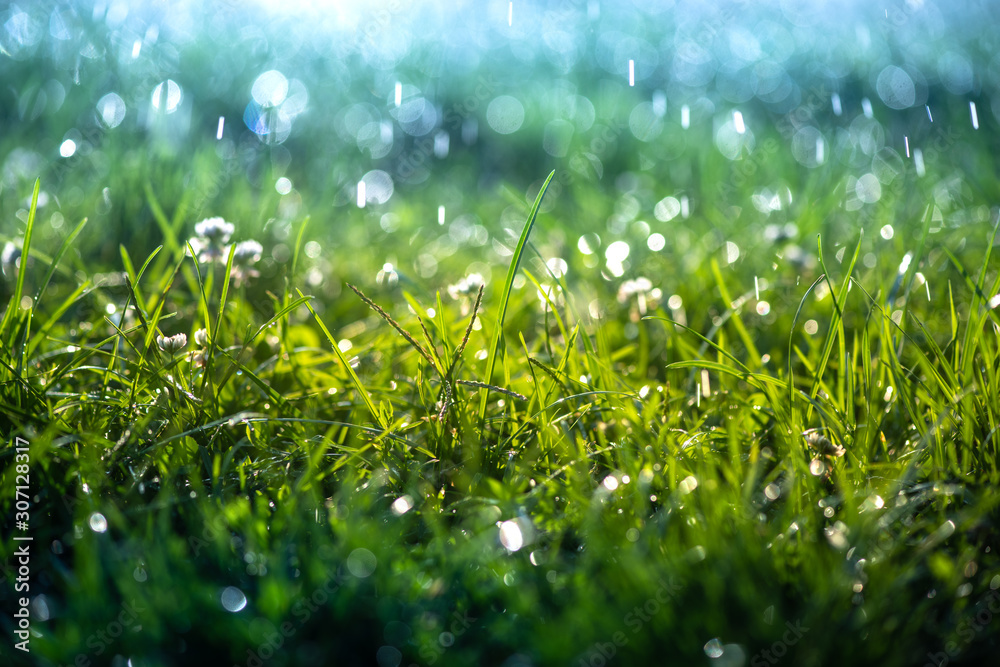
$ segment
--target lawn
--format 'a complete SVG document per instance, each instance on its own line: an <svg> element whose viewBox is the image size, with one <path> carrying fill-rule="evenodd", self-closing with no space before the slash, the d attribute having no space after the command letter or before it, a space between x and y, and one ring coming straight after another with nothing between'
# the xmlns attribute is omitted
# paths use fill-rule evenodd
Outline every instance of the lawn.
<svg viewBox="0 0 1000 667"><path fill-rule="evenodd" d="M0 435L2 665L379 665L573 665L983 665L1000 650L1000 264L998 260L1000 79L993 7L971 2L761 6L739 1L708 9L669 3L497 3L340 5L320 11L272 3L164 6L80 1L0 8Z"/></svg>

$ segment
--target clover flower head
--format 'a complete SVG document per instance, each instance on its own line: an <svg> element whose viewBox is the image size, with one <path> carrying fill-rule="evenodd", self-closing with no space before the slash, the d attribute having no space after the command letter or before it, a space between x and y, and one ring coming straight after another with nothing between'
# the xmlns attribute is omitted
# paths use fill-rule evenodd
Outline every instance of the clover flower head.
<svg viewBox="0 0 1000 667"><path fill-rule="evenodd" d="M818 454L831 457L841 457L845 455L845 450L843 446L833 442L827 437L814 430L805 434L805 438L808 445L818 453Z"/></svg>
<svg viewBox="0 0 1000 667"><path fill-rule="evenodd" d="M263 246L258 242L254 240L246 240L236 244L234 251L233 262L234 266L238 266L247 267L251 266L260 260L262 256Z"/></svg>
<svg viewBox="0 0 1000 667"><path fill-rule="evenodd" d="M204 327L196 331L194 335L194 340L195 344L203 348L208 346L209 340L209 336L207 331Z"/></svg>
<svg viewBox="0 0 1000 667"><path fill-rule="evenodd" d="M203 220L195 225L195 231L196 235L203 238L210 243L222 245L228 242L235 229L233 224L225 221L222 217L212 217Z"/></svg>
<svg viewBox="0 0 1000 667"><path fill-rule="evenodd" d="M187 335L183 333L180 333L173 336L168 336L158 335L156 340L159 347L170 355L177 352L187 345Z"/></svg>

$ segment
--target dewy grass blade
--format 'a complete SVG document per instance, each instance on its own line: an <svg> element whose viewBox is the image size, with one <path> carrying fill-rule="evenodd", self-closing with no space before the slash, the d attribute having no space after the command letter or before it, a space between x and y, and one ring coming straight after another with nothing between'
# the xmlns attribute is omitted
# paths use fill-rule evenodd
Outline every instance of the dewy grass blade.
<svg viewBox="0 0 1000 667"><path fill-rule="evenodd" d="M36 179L34 187L21 249L21 259L14 290L3 318L0 322L0 338L5 337L7 330L19 311L22 298L30 248L36 215L40 186L40 179ZM13 344L13 335L8 341L10 350Z"/></svg>
<svg viewBox="0 0 1000 667"><path fill-rule="evenodd" d="M532 207L515 250L506 278L503 292L501 296L500 306L496 326L490 347L486 372L484 378L486 382L490 382L495 368L497 356L502 342L502 331L515 276L532 227L536 219L541 202L555 173L553 169L543 184ZM489 389L484 389L480 402L479 421L481 426L485 424L486 412L488 401Z"/></svg>

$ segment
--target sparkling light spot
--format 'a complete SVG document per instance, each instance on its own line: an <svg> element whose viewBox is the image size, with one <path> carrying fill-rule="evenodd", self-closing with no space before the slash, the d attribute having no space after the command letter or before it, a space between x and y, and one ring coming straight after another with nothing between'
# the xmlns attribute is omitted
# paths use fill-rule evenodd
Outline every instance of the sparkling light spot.
<svg viewBox="0 0 1000 667"><path fill-rule="evenodd" d="M975 130L979 130L979 122L976 104L973 100L969 102L972 125Z"/></svg>
<svg viewBox="0 0 1000 667"><path fill-rule="evenodd" d="M630 58L629 63L629 86L634 88L635 82L635 73L634 60Z"/></svg>
<svg viewBox="0 0 1000 667"><path fill-rule="evenodd" d="M413 506L412 498L407 495L398 497L393 503L391 507L393 512L399 517L409 511Z"/></svg>
<svg viewBox="0 0 1000 667"><path fill-rule="evenodd" d="M126 106L124 101L117 93L108 93L101 98L97 104L97 110L101 120L109 129L114 128L121 124L126 114Z"/></svg>
<svg viewBox="0 0 1000 667"><path fill-rule="evenodd" d="M517 552L524 544L524 539L520 528L517 521L511 520L502 522L499 528L499 539L504 548L511 552Z"/></svg>
<svg viewBox="0 0 1000 667"><path fill-rule="evenodd" d="M275 188L278 193L282 195L286 195L290 193L292 189L292 182L287 177L282 177L276 180Z"/></svg>
<svg viewBox="0 0 1000 667"><path fill-rule="evenodd" d="M348 556L347 561L347 568L352 575L359 578L366 578L374 572L377 566L377 558L370 550L363 548L354 549Z"/></svg>
<svg viewBox="0 0 1000 667"><path fill-rule="evenodd" d="M891 224L885 224L880 230L880 234L883 239L888 240L893 238L894 234L894 230Z"/></svg>
<svg viewBox="0 0 1000 667"><path fill-rule="evenodd" d="M654 252L662 250L665 246L665 238L662 234L654 233L649 236L647 243L648 248Z"/></svg>
<svg viewBox="0 0 1000 667"><path fill-rule="evenodd" d="M98 512L95 512L90 515L88 522L90 529L97 533L104 533L107 531L108 525L107 521L104 515Z"/></svg>
<svg viewBox="0 0 1000 667"><path fill-rule="evenodd" d="M216 136L217 140L222 140L224 131L225 120L224 116L220 116L218 121L217 132Z"/></svg>
<svg viewBox="0 0 1000 667"><path fill-rule="evenodd" d="M609 491L614 491L618 488L619 484L619 480L613 475L607 475L602 482L602 486Z"/></svg>
<svg viewBox="0 0 1000 667"><path fill-rule="evenodd" d="M270 70L257 77L251 89L251 94L255 102L262 107L277 107L285 101L289 91L289 83L287 79L280 71Z"/></svg>
<svg viewBox="0 0 1000 667"><path fill-rule="evenodd" d="M681 107L681 125L683 129L688 129L690 125L690 107L686 104Z"/></svg>
<svg viewBox="0 0 1000 667"><path fill-rule="evenodd" d="M151 99L152 106L155 111L161 111L167 114L175 112L178 108L182 100L182 88L174 81L169 79L155 86Z"/></svg>
<svg viewBox="0 0 1000 667"><path fill-rule="evenodd" d="M501 95L491 101L487 108L486 116L488 123L492 129L500 134L510 134L517 131L522 126L525 116L525 111L523 106L517 98L507 95Z"/></svg>
<svg viewBox="0 0 1000 667"><path fill-rule="evenodd" d="M235 613L240 611L246 607L247 603L247 598L241 590L235 587L231 586L224 589L220 596L220 601L224 609L230 612Z"/></svg>
<svg viewBox="0 0 1000 667"><path fill-rule="evenodd" d="M66 158L70 157L76 153L77 147L76 142L71 139L67 139L60 145L59 152L62 157Z"/></svg>
<svg viewBox="0 0 1000 667"><path fill-rule="evenodd" d="M733 114L734 125L737 133L741 135L746 133L746 128L743 116L741 112L737 110Z"/></svg>
<svg viewBox="0 0 1000 667"><path fill-rule="evenodd" d="M726 255L727 263L731 264L735 262L739 259L740 255L740 250L739 246L735 243L731 242L726 242Z"/></svg>

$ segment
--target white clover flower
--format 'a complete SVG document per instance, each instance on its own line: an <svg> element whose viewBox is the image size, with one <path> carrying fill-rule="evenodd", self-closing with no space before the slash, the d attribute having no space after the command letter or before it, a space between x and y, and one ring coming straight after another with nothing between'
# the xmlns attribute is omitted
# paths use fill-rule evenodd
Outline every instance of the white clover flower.
<svg viewBox="0 0 1000 667"><path fill-rule="evenodd" d="M845 453L844 447L838 444L833 442L827 437L814 430L811 430L804 434L807 444L820 455L835 457L842 457Z"/></svg>
<svg viewBox="0 0 1000 667"><path fill-rule="evenodd" d="M251 266L260 260L262 256L263 246L258 242L254 240L246 240L236 244L234 251L233 262L234 266Z"/></svg>
<svg viewBox="0 0 1000 667"><path fill-rule="evenodd" d="M194 335L194 343L200 347L206 347L209 343L209 338L207 330L205 328L201 328L196 331Z"/></svg>
<svg viewBox="0 0 1000 667"><path fill-rule="evenodd" d="M195 225L195 233L211 243L222 245L228 242L235 229L233 224L225 221L222 217L211 217L203 220Z"/></svg>
<svg viewBox="0 0 1000 667"><path fill-rule="evenodd" d="M191 247L188 253L193 255L199 263L208 263L225 260L228 256L228 250L226 246L235 228L233 224L226 222L222 217L214 217L203 220L195 225L195 236L188 240Z"/></svg>
<svg viewBox="0 0 1000 667"><path fill-rule="evenodd" d="M170 355L177 352L187 345L187 335L183 333L180 333L173 336L168 336L158 335L156 339L158 346Z"/></svg>

